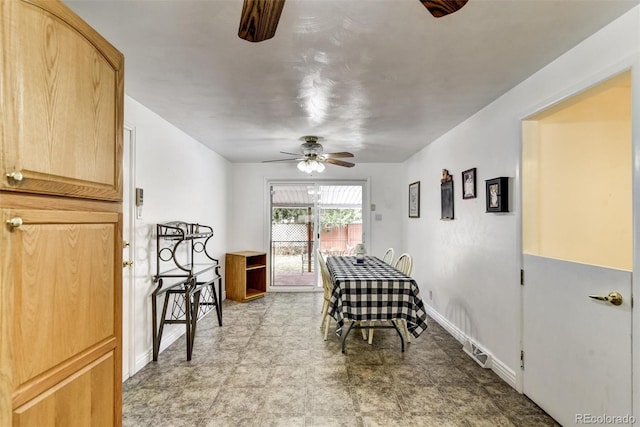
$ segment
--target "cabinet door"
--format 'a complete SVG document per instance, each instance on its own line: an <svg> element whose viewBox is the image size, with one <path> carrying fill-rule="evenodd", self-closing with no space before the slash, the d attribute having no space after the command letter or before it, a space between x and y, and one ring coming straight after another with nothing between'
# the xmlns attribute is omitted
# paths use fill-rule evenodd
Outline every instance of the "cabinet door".
<svg viewBox="0 0 640 427"><path fill-rule="evenodd" d="M110 374L92 374L80 381L56 394L54 407L64 412L55 416L62 419L71 416L77 408L75 402L81 395L84 400L96 395L94 390L111 390L112 396L102 396L106 401L120 403L121 361L121 250L121 215L113 212L93 212L1 209L3 226L0 230L0 257L3 261L2 282L4 300L2 310L7 310L2 318L4 322L1 339L10 349L8 361L12 366L11 406L14 410L43 394L50 394L71 376L78 375L107 354L113 354L113 361L108 364ZM110 411L120 413L120 406L109 404ZM70 401L64 402L64 396L69 396Z"/></svg>
<svg viewBox="0 0 640 427"><path fill-rule="evenodd" d="M115 357L114 352L110 352L55 386L47 393L40 395L23 405L15 409L13 416L13 427L48 426L82 427L91 426L116 426L114 410L114 393L113 372L115 368Z"/></svg>
<svg viewBox="0 0 640 427"><path fill-rule="evenodd" d="M0 162L1 171L0 189L18 191L108 200L121 200L122 179L121 174L123 106L123 58L121 54L60 2L47 0L15 0L0 2L0 13L2 22L0 66L4 78L0 79L0 111L4 124L0 130L1 145Z"/></svg>

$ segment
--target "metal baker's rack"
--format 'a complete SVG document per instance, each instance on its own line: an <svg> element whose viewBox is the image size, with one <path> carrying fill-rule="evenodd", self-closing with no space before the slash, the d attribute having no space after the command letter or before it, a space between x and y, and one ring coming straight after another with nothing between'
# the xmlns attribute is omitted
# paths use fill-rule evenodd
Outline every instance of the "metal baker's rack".
<svg viewBox="0 0 640 427"><path fill-rule="evenodd" d="M222 326L221 291L221 276L219 272L220 265L218 259L211 256L207 249L207 244L214 235L212 227L203 224L175 221L156 224L156 242L157 256L156 273L152 278L157 285L152 294L153 342L153 360L157 361L163 332L165 324L184 324L186 329L187 360L191 360L196 329L197 321L210 312L215 309L218 319L219 326ZM164 295L162 313L158 323L158 298Z"/></svg>

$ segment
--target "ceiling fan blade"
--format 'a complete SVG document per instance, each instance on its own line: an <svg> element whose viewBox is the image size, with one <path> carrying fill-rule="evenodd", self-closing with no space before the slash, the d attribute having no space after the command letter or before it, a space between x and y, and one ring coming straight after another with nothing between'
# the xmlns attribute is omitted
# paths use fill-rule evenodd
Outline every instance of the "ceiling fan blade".
<svg viewBox="0 0 640 427"><path fill-rule="evenodd" d="M335 159L331 158L328 158L324 160L326 161L324 162L340 166L347 167L352 167L356 165L353 163L348 162Z"/></svg>
<svg viewBox="0 0 640 427"><path fill-rule="evenodd" d="M239 38L252 42L260 42L272 38L275 34L282 10L284 6L285 0L244 0L238 33Z"/></svg>
<svg viewBox="0 0 640 427"><path fill-rule="evenodd" d="M292 153L288 152L280 151L281 154L284 154L296 156L300 156L302 154L298 153Z"/></svg>
<svg viewBox="0 0 640 427"><path fill-rule="evenodd" d="M290 159L282 159L268 160L262 161L262 163L277 162L287 162L300 161L305 159L299 158L292 158Z"/></svg>
<svg viewBox="0 0 640 427"><path fill-rule="evenodd" d="M469 0L419 0L429 11L436 18L448 15L457 11L461 9Z"/></svg>
<svg viewBox="0 0 640 427"><path fill-rule="evenodd" d="M341 158L354 157L354 155L352 153L348 152L338 152L334 153L325 153L324 155L329 157L336 158Z"/></svg>

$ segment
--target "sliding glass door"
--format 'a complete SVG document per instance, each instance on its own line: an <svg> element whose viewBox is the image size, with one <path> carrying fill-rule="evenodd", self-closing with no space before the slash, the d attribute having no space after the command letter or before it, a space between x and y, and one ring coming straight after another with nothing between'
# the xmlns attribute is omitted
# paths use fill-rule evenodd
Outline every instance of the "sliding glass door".
<svg viewBox="0 0 640 427"><path fill-rule="evenodd" d="M286 182L270 183L270 201L271 219L270 224L271 274L271 288L278 290L310 290L321 287L315 252L318 247L326 255L352 254L356 244L363 242L363 196L366 182L333 182L329 183L309 182L302 183Z"/></svg>

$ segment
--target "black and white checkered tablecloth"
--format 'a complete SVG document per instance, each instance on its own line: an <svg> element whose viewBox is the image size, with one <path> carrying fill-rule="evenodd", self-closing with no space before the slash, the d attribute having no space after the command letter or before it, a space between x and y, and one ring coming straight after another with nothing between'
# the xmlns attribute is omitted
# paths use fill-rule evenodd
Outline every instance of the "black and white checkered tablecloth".
<svg viewBox="0 0 640 427"><path fill-rule="evenodd" d="M427 327L425 308L420 296L417 284L413 279L407 276L375 257L366 256L364 264L356 265L354 256L329 256L326 261L334 286L329 305L329 314L338 322L338 333L346 321L369 321L373 320L384 321L395 319L406 319L408 330L417 338Z"/></svg>

